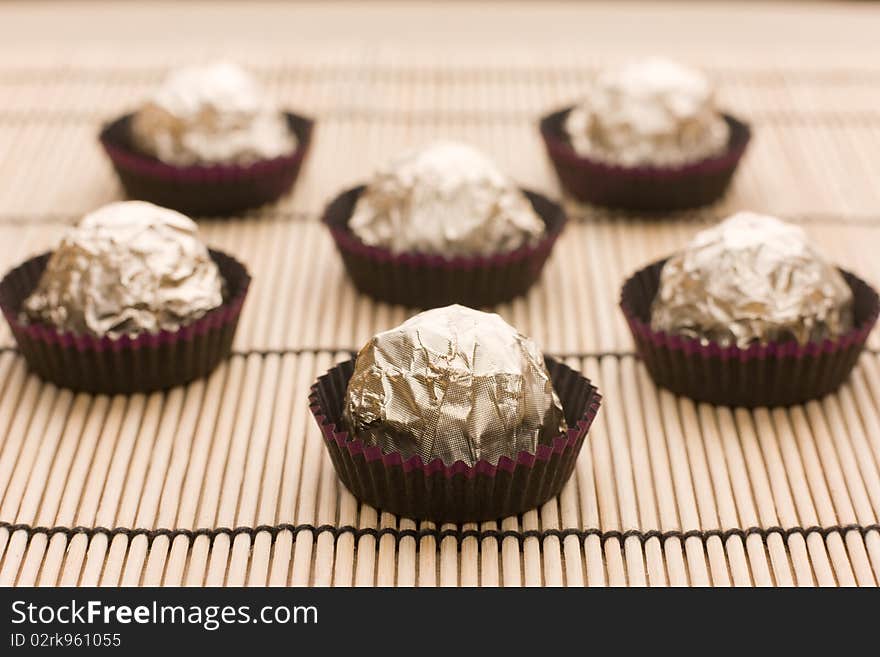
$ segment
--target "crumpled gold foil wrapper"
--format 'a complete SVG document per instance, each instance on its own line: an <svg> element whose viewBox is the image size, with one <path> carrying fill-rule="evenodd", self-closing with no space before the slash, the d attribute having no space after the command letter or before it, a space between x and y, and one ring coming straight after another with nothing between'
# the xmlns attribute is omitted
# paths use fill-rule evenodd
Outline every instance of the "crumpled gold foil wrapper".
<svg viewBox="0 0 880 657"><path fill-rule="evenodd" d="M203 164L247 164L255 161L283 156L293 152L297 147L296 136L289 130L286 118L266 97L255 78L236 65L223 62L203 67L186 67L173 71L153 95L133 116L131 127L133 138L140 149L164 162L179 166Z"/></svg>
<svg viewBox="0 0 880 657"><path fill-rule="evenodd" d="M51 256L36 288L24 302L23 313L26 319L44 322L60 329L81 334L116 337L126 334L174 330L222 304L222 278L206 247L199 239L197 225L184 215L146 202L130 201L109 204L86 216L63 239Z"/></svg>
<svg viewBox="0 0 880 657"><path fill-rule="evenodd" d="M809 243L803 230L772 217L743 212L699 233L687 248L671 257L663 267L659 289L652 306L651 325L654 330L745 348L751 344L794 340L802 344L838 336L853 328L852 292L838 269L823 259Z"/></svg>
<svg viewBox="0 0 880 657"><path fill-rule="evenodd" d="M724 151L729 141L729 127L715 103L715 90L709 79L701 72L661 57L648 57L631 63L619 69L611 69L601 72L594 81L584 101L573 108L567 117L566 128L573 148L581 155L609 163L625 166L678 166L716 155Z"/></svg>
<svg viewBox="0 0 880 657"><path fill-rule="evenodd" d="M514 457L521 451L534 452L539 444L547 444L567 429L561 402L555 392L541 352L535 344L497 316L455 305L421 312L398 327L374 336L359 352L346 395L344 421L349 431L369 446L377 446L386 452L400 452L406 459L416 454L426 463L440 457L447 466L459 460L470 466L483 459L495 464L501 456Z"/></svg>
<svg viewBox="0 0 880 657"><path fill-rule="evenodd" d="M436 141L421 148L405 153L378 172L360 195L348 225L352 232L365 244L389 249L393 253L415 252L447 256L489 255L512 251L524 245L533 244L545 234L545 225L524 193L511 182L485 154L465 144L447 141Z"/></svg>

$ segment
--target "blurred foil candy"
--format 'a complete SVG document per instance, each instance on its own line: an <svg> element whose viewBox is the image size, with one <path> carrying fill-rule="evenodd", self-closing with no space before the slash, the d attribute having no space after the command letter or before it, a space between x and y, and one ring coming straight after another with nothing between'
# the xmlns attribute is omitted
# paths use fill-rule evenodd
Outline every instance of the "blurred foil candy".
<svg viewBox="0 0 880 657"><path fill-rule="evenodd" d="M727 148L730 136L728 124L716 106L714 86L702 72L661 57L650 57L633 61L621 68L602 71L593 82L585 100L573 108L566 119L566 128L573 148L582 156L627 167L642 166L679 166L720 154Z"/></svg>
<svg viewBox="0 0 880 657"><path fill-rule="evenodd" d="M206 247L199 239L197 225L184 215L146 202L130 201L109 204L87 215L67 233L51 256L36 288L25 301L23 309L26 320L43 322L64 330L82 334L116 337L121 335L176 329L222 304L222 278Z"/></svg>
<svg viewBox="0 0 880 657"><path fill-rule="evenodd" d="M470 466L483 459L495 465L501 456L513 458L521 451L534 452L539 444L547 444L567 429L561 402L554 390L541 353L535 344L497 316L455 305L422 312L395 328L375 335L360 351L347 389L344 420L350 433L369 446L378 446L385 452L400 452L406 459L416 454L426 463L440 457L447 466L459 460Z"/></svg>
<svg viewBox="0 0 880 657"><path fill-rule="evenodd" d="M849 330L853 325L852 292L838 269L823 259L810 244L804 230L771 217L742 211L698 234L684 250L672 256L663 267L659 289L652 306L651 325L654 330L746 348L751 344L793 340L804 344L838 336Z"/></svg>
<svg viewBox="0 0 880 657"><path fill-rule="evenodd" d="M180 68L172 72L144 105L135 113L131 124L132 136L140 149L164 162L179 166L231 163L244 164L287 155L297 148L296 138L289 129L284 115L269 101L255 78L237 65L223 62L211 65Z"/></svg>

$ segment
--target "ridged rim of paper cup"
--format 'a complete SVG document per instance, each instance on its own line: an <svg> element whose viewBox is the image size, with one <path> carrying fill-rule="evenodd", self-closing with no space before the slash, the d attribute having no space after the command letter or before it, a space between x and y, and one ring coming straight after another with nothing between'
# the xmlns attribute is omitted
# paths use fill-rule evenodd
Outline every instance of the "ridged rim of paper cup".
<svg viewBox="0 0 880 657"><path fill-rule="evenodd" d="M279 157L261 160L246 164L224 164L179 166L163 162L138 150L131 140L128 127L132 114L125 115L104 126L100 135L100 141L128 197L145 200L198 217L220 217L239 214L275 202L289 192L295 185L310 146L313 123L312 119L285 112L290 131L297 136L296 150Z"/></svg>
<svg viewBox="0 0 880 657"><path fill-rule="evenodd" d="M650 325L650 306L645 309L635 308L631 289L639 283L643 276L655 277L659 285L661 270L667 259L662 259L639 270L627 279L621 291L620 306L632 331L656 347L708 357L718 357L729 360L747 361L751 359L784 358L796 358L823 353L834 353L860 343L864 344L877 321L880 310L880 298L875 290L861 278L845 270L839 269L854 295L854 310L861 313L850 330L839 336L801 345L795 341L755 343L746 348L741 348L735 345L723 345L715 341L706 341L652 329ZM859 306L859 300L867 307L863 311Z"/></svg>
<svg viewBox="0 0 880 657"><path fill-rule="evenodd" d="M520 512L538 506L558 493L569 477L581 447L601 404L601 394L589 379L561 362L546 356L545 360L551 373L558 372L554 385L558 387L560 377L565 377L566 387L571 388L578 384L577 397L573 391L557 389L565 413L566 403L578 405L579 410L565 415L569 423L568 431L554 438L551 444L540 445L535 452L523 451L511 457L501 457L496 464L483 459L471 466L459 461L448 465L438 458L426 463L417 455L408 458L396 451L384 451L376 446L366 446L360 439L352 437L342 424L341 409L337 412L325 406L322 390L338 397L334 401L344 403L345 389L354 366L355 358L335 365L312 385L309 398L310 409L322 433L327 448L334 444L353 458L363 457L365 467L380 463L390 482L394 473L405 475L416 473L426 477L441 476L448 482L456 478L467 482L483 476L493 481L500 471L510 474L520 471L526 476L539 463L548 463L555 454L560 457L554 476L561 475L557 487L544 492L548 495L523 501L526 506L515 511ZM454 518L459 522L468 521L451 508L442 519ZM348 486L348 473L340 471L334 462L341 480ZM499 507L505 500L493 500L485 505ZM428 485L425 492L429 497L431 492ZM369 473L363 472L363 478L370 478ZM433 517L418 513L417 517ZM369 504L375 501L364 499Z"/></svg>
<svg viewBox="0 0 880 657"><path fill-rule="evenodd" d="M43 270L50 256L49 252L31 258L9 271L0 282L0 307L16 339L21 335L33 340L78 350L96 352L145 349L192 339L224 325L235 319L240 315L249 287L251 278L244 265L233 257L221 251L208 250L215 262L239 270L239 277L236 282L236 289L227 291L227 295L222 305L209 311L194 321L173 331L163 330L153 333L143 333L116 337L84 335L62 330L47 324L38 322L23 322L20 317L22 304L33 288L21 295L21 300L17 303L9 297L17 293L11 288L27 270ZM35 285L40 275L36 275L33 280Z"/></svg>
<svg viewBox="0 0 880 657"><path fill-rule="evenodd" d="M679 178L701 172L727 169L739 162L751 139L751 129L749 125L732 115L725 113L720 113L731 129L728 144L724 151L718 154L683 164L666 166L641 165L631 166L616 164L594 159L579 153L575 150L564 130L565 118L575 107L567 107L541 118L541 132L548 147L555 156L578 167L633 177L660 178Z"/></svg>
<svg viewBox="0 0 880 657"><path fill-rule="evenodd" d="M802 345L793 340L751 344L746 348L690 338L653 330L650 326L651 306L659 288L660 274L665 261L661 260L640 270L627 280L621 292L621 305L634 339L638 353L651 377L657 385L696 401L731 407L785 407L804 403L835 392L849 377L877 320L880 300L872 287L851 273L840 270L854 294L855 327L839 337Z"/></svg>
<svg viewBox="0 0 880 657"><path fill-rule="evenodd" d="M348 225L359 195L364 190L362 185L337 196L325 209L323 220L335 242L349 278L360 292L380 301L415 308L427 308L459 303L473 307L491 307L524 294L539 280L556 241L567 221L563 207L542 195L523 190L535 210L546 226L545 234L535 243L524 245L514 250L490 255L460 256L449 257L415 252L395 254L386 248L366 245L349 230Z"/></svg>
<svg viewBox="0 0 880 657"><path fill-rule="evenodd" d="M563 207L542 194L526 189L520 189L534 206L535 202L546 205L549 212L543 213L536 208L534 209L545 225L545 233L536 243L523 245L513 250L496 254L466 256L458 255L449 257L441 255L416 252L409 252L394 254L387 248L368 245L358 238L347 226L352 214L346 215L344 225L335 224L330 212L337 204L353 196L352 208L361 193L365 190L366 185L360 185L340 193L327 205L322 220L330 231L337 245L351 252L377 261L450 270L471 269L494 267L527 260L537 254L549 251L567 223L567 216Z"/></svg>
<svg viewBox="0 0 880 657"><path fill-rule="evenodd" d="M310 144L314 123L313 119L290 112L281 112L286 117L290 130L297 136L297 146L291 153L277 157L264 159L245 164L232 163L183 165L169 164L145 153L140 152L129 142L121 143L113 137L113 133L122 123L130 123L134 115L130 113L117 117L102 127L99 138L105 150L114 162L122 165L127 169L145 176L171 183L177 182L188 177L200 181L209 180L220 183L229 180L258 177L268 172L283 168L287 168L302 161Z"/></svg>
<svg viewBox="0 0 880 657"><path fill-rule="evenodd" d="M619 210L652 213L691 209L711 204L720 198L727 189L751 139L751 129L748 124L729 114L722 114L730 129L730 138L726 149L719 154L681 165L665 166L627 166L600 161L578 153L572 145L564 127L565 118L573 108L568 107L543 117L540 121L540 130L548 154L561 184L567 193L584 202Z"/></svg>

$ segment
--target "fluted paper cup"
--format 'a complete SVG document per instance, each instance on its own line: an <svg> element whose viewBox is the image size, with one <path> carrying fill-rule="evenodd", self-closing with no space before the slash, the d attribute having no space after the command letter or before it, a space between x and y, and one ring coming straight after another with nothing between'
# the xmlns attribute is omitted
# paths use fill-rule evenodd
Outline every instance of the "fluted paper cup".
<svg viewBox="0 0 880 657"><path fill-rule="evenodd" d="M187 165L181 166L165 163L135 148L131 135L132 114L125 115L106 125L100 133L100 141L114 168L129 198L148 201L193 216L217 216L234 214L272 202L284 195L294 184L310 145L313 123L310 119L291 113L284 113L290 129L297 139L297 149L288 155L244 164Z"/></svg>
<svg viewBox="0 0 880 657"><path fill-rule="evenodd" d="M461 461L446 465L439 458L425 464L418 456L407 458L397 452L383 452L379 447L365 445L345 430L342 418L346 389L354 368L354 359L336 365L313 384L309 398L311 410L321 430L325 445L341 481L358 499L382 510L409 517L451 522L463 522L489 520L517 514L540 505L558 494L573 471L578 454L600 405L601 396L589 380L560 362L548 357L546 363L555 389L560 398L569 429L533 453L524 451L509 458L503 456L496 464L483 460L470 467Z"/></svg>
<svg viewBox="0 0 880 657"><path fill-rule="evenodd" d="M31 370L48 382L78 391L109 394L149 392L177 386L207 375L228 356L251 278L244 266L232 257L217 251L210 251L224 281L224 300L222 305L176 330L117 337L81 335L61 330L46 324L25 321L21 315L23 303L37 285L49 259L49 253L32 258L9 272L0 282L0 306L21 352Z"/></svg>
<svg viewBox="0 0 880 657"><path fill-rule="evenodd" d="M723 115L730 129L730 138L726 149L720 154L680 166L625 166L611 164L582 155L575 151L565 130L565 121L572 108L567 108L544 117L540 123L540 129L548 155L564 190L579 201L618 209L650 212L688 209L709 204L717 200L725 193L750 140L751 130L747 124L729 115Z"/></svg>
<svg viewBox="0 0 880 657"><path fill-rule="evenodd" d="M833 339L802 345L794 341L772 342L743 348L698 340L651 329L651 306L659 288L663 259L637 272L625 282L621 294L620 304L633 336L639 354L655 383L677 394L718 405L751 407L770 406L786 406L802 403L832 393L848 378L877 320L880 303L877 291L852 273L841 271L854 296L854 327L846 333Z"/></svg>
<svg viewBox="0 0 880 657"><path fill-rule="evenodd" d="M536 244L523 246L513 251L486 256L462 256L448 257L418 253L393 254L389 249L367 245L350 230L348 224L359 196L365 190L363 186L344 192L327 206L323 219L334 240L348 274L357 289L379 301L417 308L434 308L457 303L477 308L503 303L523 294L538 280L555 243L566 222L566 215L561 206L534 192L523 190L546 226L545 233Z"/></svg>

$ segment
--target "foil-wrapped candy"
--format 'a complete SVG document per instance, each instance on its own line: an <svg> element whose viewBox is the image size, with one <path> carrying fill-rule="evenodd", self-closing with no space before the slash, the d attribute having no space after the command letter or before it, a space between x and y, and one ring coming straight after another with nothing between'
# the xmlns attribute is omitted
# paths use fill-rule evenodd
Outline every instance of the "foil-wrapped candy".
<svg viewBox="0 0 880 657"><path fill-rule="evenodd" d="M397 451L407 458L417 454L426 463L440 457L446 465L461 461L470 466L483 459L495 464L501 456L514 457L522 450L534 452L539 444L548 444L567 428L562 406L553 386L542 355L537 346L496 315L456 305L425 311L393 329L377 334L360 350L347 390L343 416L349 432L370 446L377 446L387 452Z"/></svg>
<svg viewBox="0 0 880 657"><path fill-rule="evenodd" d="M621 68L604 71L597 76L583 102L572 109L566 120L566 130L574 149L584 156L622 166L678 166L716 155L725 150L729 140L729 126L715 105L715 90L707 77L701 72L657 56L635 61Z"/></svg>
<svg viewBox="0 0 880 657"><path fill-rule="evenodd" d="M360 195L348 225L352 232L366 244L386 248L394 253L415 252L447 256L490 255L514 250L525 244L535 243L545 233L545 225L525 195L482 153L467 145L454 142L438 141L403 155L378 172Z"/></svg>
<svg viewBox="0 0 880 657"><path fill-rule="evenodd" d="M141 150L167 163L180 166L200 164L244 164L286 155L296 150L296 138L289 128L285 116L270 103L255 79L240 67L226 62L203 67L188 67L173 71L147 102L134 114L131 125L132 137Z"/></svg>
<svg viewBox="0 0 880 657"><path fill-rule="evenodd" d="M651 325L654 330L745 348L751 344L793 340L803 344L842 335L853 325L852 292L839 270L821 257L809 242L803 230L772 217L742 212L698 234L684 250L672 256L662 268L659 289L652 306Z"/></svg>
<svg viewBox="0 0 880 657"><path fill-rule="evenodd" d="M67 233L51 256L36 287L23 304L24 319L47 323L62 330L91 335L117 337L121 335L176 329L222 304L223 280L205 245L199 240L197 224L180 213L141 201L110 203L87 215Z"/></svg>

